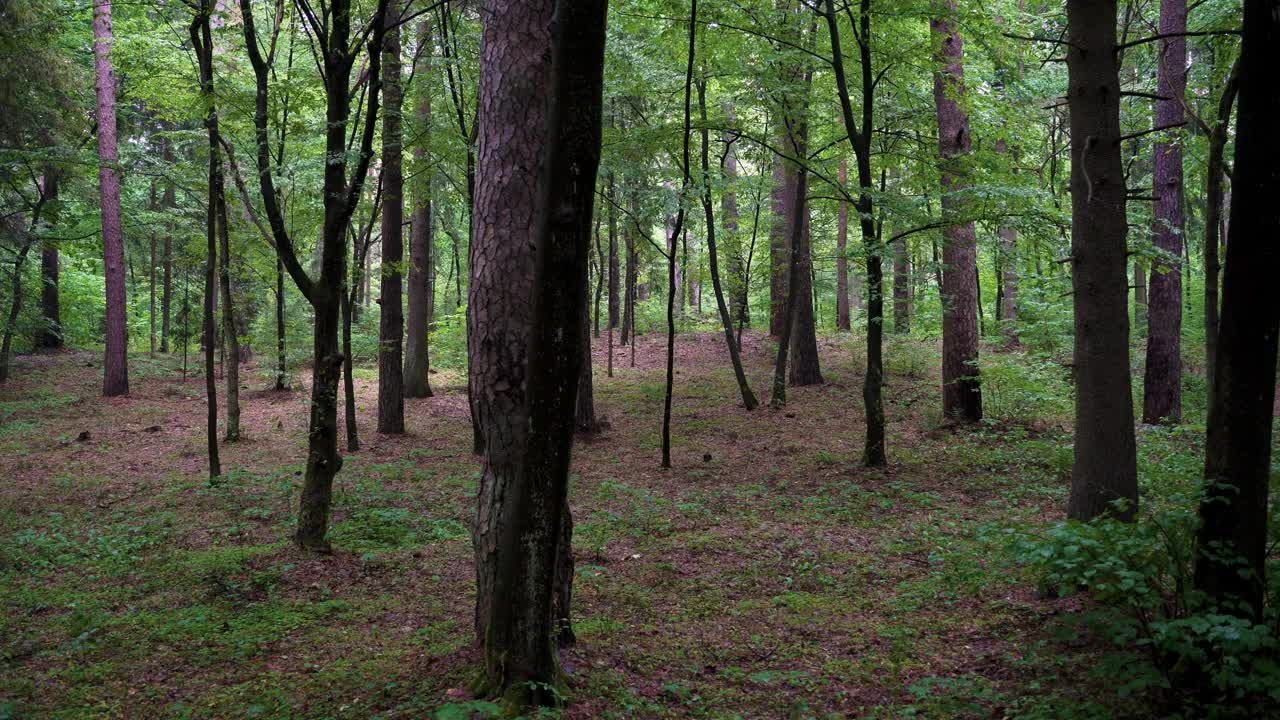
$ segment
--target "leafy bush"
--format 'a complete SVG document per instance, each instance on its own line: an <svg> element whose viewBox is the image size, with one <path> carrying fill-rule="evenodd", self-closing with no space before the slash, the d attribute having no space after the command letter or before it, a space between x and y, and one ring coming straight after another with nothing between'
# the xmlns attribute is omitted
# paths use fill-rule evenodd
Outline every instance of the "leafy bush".
<svg viewBox="0 0 1280 720"><path fill-rule="evenodd" d="M981 373L984 413L988 418L1026 423L1037 421L1056 423L1069 422L1073 414L1072 404L1074 393L1067 370L1056 363L1023 353L982 353L979 360Z"/></svg>

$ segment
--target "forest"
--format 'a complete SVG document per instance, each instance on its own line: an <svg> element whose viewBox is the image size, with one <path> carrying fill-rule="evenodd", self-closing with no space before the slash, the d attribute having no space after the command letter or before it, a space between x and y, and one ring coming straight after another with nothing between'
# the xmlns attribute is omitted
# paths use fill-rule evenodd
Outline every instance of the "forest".
<svg viewBox="0 0 1280 720"><path fill-rule="evenodd" d="M0 720L39 718L789 718L1105 720L1280 717L1280 498L1271 496L1280 300L1280 0L13 0L0 1Z"/></svg>

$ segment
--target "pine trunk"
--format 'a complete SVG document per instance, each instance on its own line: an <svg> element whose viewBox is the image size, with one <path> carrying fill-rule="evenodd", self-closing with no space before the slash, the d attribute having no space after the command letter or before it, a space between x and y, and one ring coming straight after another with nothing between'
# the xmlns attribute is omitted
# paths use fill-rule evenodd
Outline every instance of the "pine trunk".
<svg viewBox="0 0 1280 720"><path fill-rule="evenodd" d="M401 434L405 431L403 346L404 326L402 288L404 188L402 141L402 106L400 20L400 0L389 0L385 19L387 27L382 48L383 95L382 156L382 261L379 336L378 433Z"/></svg>
<svg viewBox="0 0 1280 720"><path fill-rule="evenodd" d="M124 395L129 392L127 352L127 331L124 247L121 220L116 117L115 78L112 63L112 0L94 0L94 40L97 132L99 155L99 188L101 215L101 229L104 258L106 322L103 395L108 396Z"/></svg>

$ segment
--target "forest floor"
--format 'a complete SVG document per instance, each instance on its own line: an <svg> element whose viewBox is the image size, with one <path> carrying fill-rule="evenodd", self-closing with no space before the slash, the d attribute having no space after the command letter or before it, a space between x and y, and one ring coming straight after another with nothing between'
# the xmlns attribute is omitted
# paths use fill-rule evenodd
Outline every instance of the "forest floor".
<svg viewBox="0 0 1280 720"><path fill-rule="evenodd" d="M605 377L603 341L596 341L595 399L608 428L576 445L572 486L576 567L573 612L578 644L562 655L573 693L565 718L1055 717L1091 692L1085 669L1096 643L1054 639L1061 619L1079 611L1079 599L1046 599L998 553L1004 523L1048 524L1062 516L1071 461L1069 439L1061 422L1025 426L991 423L963 431L939 425L932 344L916 343L921 363L892 362L888 380L889 468L862 468L861 344L850 334L820 338L825 385L789 389L786 409L743 410L718 333L680 336L677 356L672 470L659 469L664 337L641 337L634 370L626 348L617 347L614 378ZM130 397L103 399L99 355L70 352L18 357L13 381L0 389L0 717L419 718L468 708L463 688L478 658L472 644L473 572L469 535L478 475L461 377L446 370L432 375L436 398L407 401L408 435L375 434L376 386L371 369L356 371L362 450L348 455L336 485L331 557L304 555L290 546L308 422L306 392L269 392L261 375L246 371L241 442L222 446L223 478L211 486L206 477L203 377L182 378L172 358L133 357ZM749 333L744 354L755 389L766 400L772 343Z"/></svg>

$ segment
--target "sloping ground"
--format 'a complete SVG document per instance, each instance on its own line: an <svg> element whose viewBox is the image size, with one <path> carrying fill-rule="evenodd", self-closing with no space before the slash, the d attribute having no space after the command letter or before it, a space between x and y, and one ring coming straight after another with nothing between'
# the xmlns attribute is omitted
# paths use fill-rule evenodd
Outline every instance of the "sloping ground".
<svg viewBox="0 0 1280 720"><path fill-rule="evenodd" d="M861 469L861 354L850 336L822 339L825 386L791 389L785 410L742 410L718 334L682 336L677 359L673 470L659 470L663 337L642 337L634 370L626 348L617 348L615 377L606 379L597 341L596 409L611 425L576 448L573 490L577 646L563 655L574 698L565 718L668 717L752 718L1058 716L1089 692L1082 684L1091 649L1052 642L1047 618L1074 610L1071 601L1042 600L1000 560L985 528L997 523L1057 518L1064 500L1071 453L1061 432L994 427L960 432L937 428L934 372L892 365L888 389L890 468ZM171 361L134 357L131 397L102 399L97 356L71 353L19 358L13 383L0 389L0 717L425 718L447 703L460 710L470 667L473 578L468 527L478 477L461 379L445 371L433 376L437 398L407 401L408 436L374 435L376 382L357 380L363 451L348 456L336 488L332 557L303 556L288 544L300 479L308 395L249 390L242 396L244 440L221 450L225 477L212 487L205 478L203 379L182 379ZM744 354L757 392L766 396L771 342L748 335Z"/></svg>

